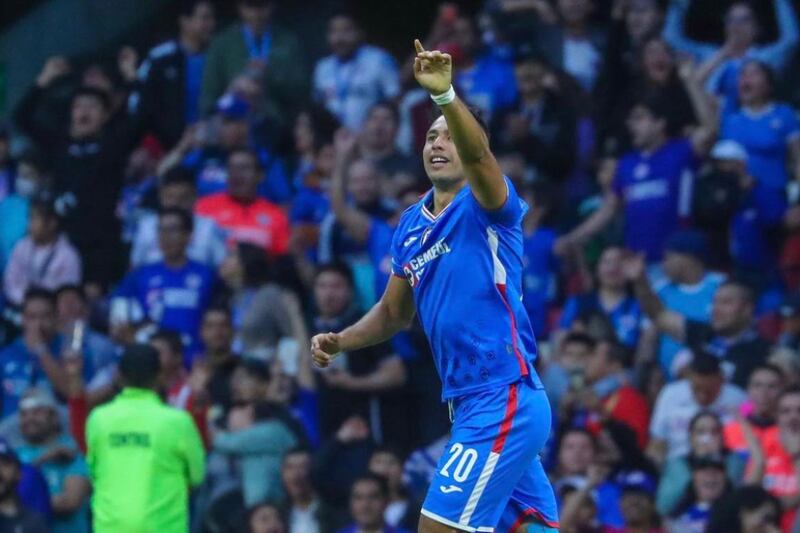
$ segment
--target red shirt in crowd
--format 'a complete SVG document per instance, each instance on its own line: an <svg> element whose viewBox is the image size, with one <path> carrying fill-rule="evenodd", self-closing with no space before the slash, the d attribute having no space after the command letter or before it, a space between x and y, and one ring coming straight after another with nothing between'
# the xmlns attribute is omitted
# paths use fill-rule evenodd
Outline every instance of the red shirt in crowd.
<svg viewBox="0 0 800 533"><path fill-rule="evenodd" d="M762 442L765 459L765 469L763 483L763 487L774 496L780 498L797 496L800 492L800 488L794 463L791 456L784 448L780 441L780 434L778 426L772 426L763 433ZM798 509L790 509L783 513L781 522L782 530L787 533L791 531Z"/></svg>
<svg viewBox="0 0 800 533"><path fill-rule="evenodd" d="M644 449L647 443L650 414L646 399L640 392L630 385L624 385L616 391L602 400L602 410L607 418L627 425L635 432L639 449ZM602 421L598 420L590 420L588 429L594 433L599 432Z"/></svg>
<svg viewBox="0 0 800 533"><path fill-rule="evenodd" d="M246 242L261 246L273 255L281 255L287 253L290 234L290 228L288 218L281 208L261 198L256 199L248 203L242 202L233 198L226 191L204 197L197 202L196 209L197 214L211 218L227 231L229 243Z"/></svg>

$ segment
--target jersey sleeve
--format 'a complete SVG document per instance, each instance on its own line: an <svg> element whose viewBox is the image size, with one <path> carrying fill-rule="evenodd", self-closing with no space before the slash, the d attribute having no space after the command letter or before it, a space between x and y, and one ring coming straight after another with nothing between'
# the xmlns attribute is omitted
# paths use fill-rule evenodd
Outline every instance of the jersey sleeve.
<svg viewBox="0 0 800 533"><path fill-rule="evenodd" d="M527 211L528 207L524 200L520 198L511 180L507 177L503 175L507 190L507 197L505 203L497 209L489 210L482 207L473 196L474 203L483 211L490 222L504 226L513 226L519 223Z"/></svg>

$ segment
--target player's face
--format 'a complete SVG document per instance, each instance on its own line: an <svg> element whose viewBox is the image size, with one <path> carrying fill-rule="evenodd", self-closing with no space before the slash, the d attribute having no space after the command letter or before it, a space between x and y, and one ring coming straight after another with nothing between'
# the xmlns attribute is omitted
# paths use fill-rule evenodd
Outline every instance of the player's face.
<svg viewBox="0 0 800 533"><path fill-rule="evenodd" d="M774 372L763 368L752 373L749 380L747 390L748 396L752 403L755 412L760 415L772 415L776 408L777 399L780 394L782 385L782 379Z"/></svg>
<svg viewBox="0 0 800 533"><path fill-rule="evenodd" d="M780 401L778 405L777 418L777 422L779 427L785 430L796 432L800 431L800 394L786 394Z"/></svg>
<svg viewBox="0 0 800 533"><path fill-rule="evenodd" d="M377 529L383 522L383 516L386 505L386 501L381 493L379 486L375 482L369 481L361 481L354 485L352 491L350 501L351 513L356 524L363 529Z"/></svg>
<svg viewBox="0 0 800 533"><path fill-rule="evenodd" d="M72 103L71 114L71 133L77 138L82 138L98 134L100 130L105 122L107 114L102 102L96 97L89 95L82 95L75 98Z"/></svg>
<svg viewBox="0 0 800 533"><path fill-rule="evenodd" d="M196 5L190 17L182 17L180 21L182 31L186 32L204 46L211 40L216 26L216 20L213 5L209 2L203 2Z"/></svg>
<svg viewBox="0 0 800 533"><path fill-rule="evenodd" d="M338 16L331 19L328 25L328 43L331 50L335 55L341 58L347 58L357 49L360 39L359 31L354 21L350 17L344 16Z"/></svg>
<svg viewBox="0 0 800 533"><path fill-rule="evenodd" d="M440 116L433 123L428 131L423 149L423 163L426 173L434 185L440 184L446 186L463 180L463 170L454 144L450 136L444 116Z"/></svg>

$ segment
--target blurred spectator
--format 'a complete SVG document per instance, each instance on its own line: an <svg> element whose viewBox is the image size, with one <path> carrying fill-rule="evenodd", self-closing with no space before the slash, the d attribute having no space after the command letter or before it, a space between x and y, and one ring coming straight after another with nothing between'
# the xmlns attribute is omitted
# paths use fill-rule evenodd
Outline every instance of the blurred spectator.
<svg viewBox="0 0 800 533"><path fill-rule="evenodd" d="M344 127L354 132L358 131L364 123L368 110L377 102L396 98L401 93L397 66L393 58L384 50L364 43L363 31L352 14L345 12L340 12L328 19L327 40L331 55L320 59L314 68L313 81L313 89L314 99L336 115Z"/></svg>
<svg viewBox="0 0 800 533"><path fill-rule="evenodd" d="M754 8L746 2L733 2L726 11L724 20L725 40L722 46L701 43L688 38L683 30L684 16L690 5L689 1L671 2L667 15L664 30L664 37L677 51L693 55L698 60L707 62L703 67L712 78L709 83L713 91L726 97L729 102L735 104L737 79L744 60L751 59L761 61L778 71L782 70L788 62L800 38L796 15L789 0L773 0L773 12L778 26L779 36L777 41L764 45L757 44L761 30Z"/></svg>
<svg viewBox="0 0 800 533"><path fill-rule="evenodd" d="M716 141L711 151L711 164L702 169L694 183L692 198L692 218L694 228L704 232L707 237L705 259L710 268L721 270L730 268L731 260L730 255L730 238L731 222L744 203L753 185L753 179L746 170L747 152L739 143L729 140Z"/></svg>
<svg viewBox="0 0 800 533"><path fill-rule="evenodd" d="M283 455L298 444L297 440L285 423L275 407L267 404L247 403L241 406L232 408L228 414L226 428L222 429L213 428L211 432L213 450L238 463L241 474L242 491L245 505L248 507L262 501L279 503L284 497L280 474L280 467Z"/></svg>
<svg viewBox="0 0 800 533"><path fill-rule="evenodd" d="M9 132L7 125L0 123L0 202L8 195L12 193L16 174L16 169L17 163L11 156Z"/></svg>
<svg viewBox="0 0 800 533"><path fill-rule="evenodd" d="M561 340L551 361L548 361L545 368L539 371L553 409L557 413L560 409L560 402L569 391L583 390L585 383L585 368L596 347L596 342L593 337L581 332L570 332Z"/></svg>
<svg viewBox="0 0 800 533"><path fill-rule="evenodd" d="M687 378L668 384L661 390L654 408L650 426L650 442L648 446L648 454L657 463L663 465L664 461L687 455L691 447L691 440L689 431L690 423L700 410L708 410L720 417L724 424L746 399L744 392L736 386L726 383L718 359L711 355L702 354L692 360Z"/></svg>
<svg viewBox="0 0 800 533"><path fill-rule="evenodd" d="M320 499L313 484L311 477L312 456L310 451L301 448L297 448L286 453L283 459L281 470L281 474L284 490L287 496L286 515L288 519L289 532L300 531L310 533L331 533L337 529L335 525L341 521L340 513Z"/></svg>
<svg viewBox="0 0 800 533"><path fill-rule="evenodd" d="M720 464L723 472L729 483L738 485L744 478L746 460L740 454L726 448L723 436L723 426L719 416L712 411L702 410L695 415L689 423L688 430L689 451L684 455L668 459L663 468L657 494L657 506L660 513L665 516L678 516L685 511L685 495L693 484L693 471L698 461L712 461Z"/></svg>
<svg viewBox="0 0 800 533"><path fill-rule="evenodd" d="M439 460L444 453L450 436L448 432L448 434L421 448L416 450L410 454L403 467L403 483L408 489L411 496L417 500L422 501L424 497L431 480L436 472L436 468Z"/></svg>
<svg viewBox="0 0 800 533"><path fill-rule="evenodd" d="M156 189L157 183L156 170L163 153L154 137L145 137L141 143L130 155L124 172L125 177L118 209L118 215L122 222L122 239L126 244L131 242L140 219L151 209L156 208Z"/></svg>
<svg viewBox="0 0 800 533"><path fill-rule="evenodd" d="M0 370L3 382L2 411L4 418L17 412L22 393L31 386L53 391L63 397L67 395L66 377L62 370L62 363L66 357L75 357L72 347L58 331L55 296L49 291L34 288L28 291L22 305L22 335L0 351ZM84 382L89 384L89 390L106 385L107 381L101 378L97 384L93 383L96 376L108 376L107 368L97 367L102 358L96 358L89 345L81 345L81 357L84 361L82 372ZM106 365L112 361L104 361Z"/></svg>
<svg viewBox="0 0 800 533"><path fill-rule="evenodd" d="M21 482L22 468L19 458L12 448L7 443L1 442L0 450L0 529L10 531L25 533L45 533L51 531L41 516L26 507L17 494L17 490Z"/></svg>
<svg viewBox="0 0 800 533"><path fill-rule="evenodd" d="M204 394L203 403L211 408L226 414L233 403L231 388L232 377L240 362L239 358L231 351L232 342L234 333L230 311L224 307L210 307L203 315L200 330L200 338L205 350L194 358L190 382L195 399Z"/></svg>
<svg viewBox="0 0 800 533"><path fill-rule="evenodd" d="M165 149L169 149L179 141L187 124L195 123L200 117L200 97L207 50L216 26L214 7L210 0L182 0L178 17L179 32L177 38L162 43L150 50L138 70L136 90L130 95L128 111L138 116L143 128L154 133Z"/></svg>
<svg viewBox="0 0 800 533"><path fill-rule="evenodd" d="M576 152L576 137L577 119L572 103L566 100L559 86L559 82L549 66L542 57L535 55L523 55L515 60L514 72L519 93L518 101L511 107L493 117L493 138L502 149L519 152L524 155L527 169L526 178L533 180L551 179L559 183L567 177L573 165Z"/></svg>
<svg viewBox="0 0 800 533"><path fill-rule="evenodd" d="M597 263L596 269L597 289L582 295L574 296L567 300L560 318L559 331L556 335L556 341L577 322L587 323L593 314L598 314L605 317L612 323L614 333L621 343L634 350L638 346L645 326L643 313L638 302L628 287L624 268L625 250L616 246L611 246L603 250Z"/></svg>
<svg viewBox="0 0 800 533"><path fill-rule="evenodd" d="M707 524L709 520L711 507L730 489L730 484L725 475L725 464L717 458L699 458L691 461L692 475L691 484L686 489L681 501L669 518L668 525L670 531L684 531L688 533L705 533Z"/></svg>
<svg viewBox="0 0 800 533"><path fill-rule="evenodd" d="M707 533L780 533L781 502L758 485L742 486L719 500L712 509L710 521L706 529Z"/></svg>
<svg viewBox="0 0 800 533"><path fill-rule="evenodd" d="M318 154L321 148L326 145L331 145L335 131L339 128L339 123L335 116L326 109L320 105L312 104L298 114L295 120L292 133L295 158L293 166L294 170L292 183L298 191L298 196L304 179L309 173L319 170ZM321 178L328 178L328 172L322 171L318 173Z"/></svg>
<svg viewBox="0 0 800 533"><path fill-rule="evenodd" d="M350 511L354 524L338 531L341 533L358 533L362 531L380 531L384 533L407 533L408 530L391 526L385 523L384 516L389 500L389 492L386 480L375 474L363 474L355 480L350 491Z"/></svg>
<svg viewBox="0 0 800 533"><path fill-rule="evenodd" d="M115 280L123 269L119 237L120 223L115 211L123 181L123 173L129 154L137 140L134 126L123 114L111 115L109 94L97 88L85 87L79 88L72 97L70 123L64 127L55 122L37 121L35 117L48 87L70 69L64 58L56 57L48 60L36 81L16 108L15 119L21 130L41 148L47 150L52 171L57 210L64 218L64 228L72 243L77 247L83 259L85 281L105 285Z"/></svg>
<svg viewBox="0 0 800 533"><path fill-rule="evenodd" d="M737 418L725 425L724 431L725 445L728 450L746 457L750 452L747 431L748 427L761 442L764 437L776 424L777 402L785 383L783 373L777 366L767 363L755 368L751 374L747 388L747 403L743 404L742 410L746 416L744 421Z"/></svg>
<svg viewBox="0 0 800 533"><path fill-rule="evenodd" d="M396 442L403 437L396 418L391 417L393 397L389 394L403 385L407 378L405 366L398 356L393 354L387 342L375 346L349 352L321 374L320 385L320 423L323 434L333 434L348 418L358 415L370 421L370 431L377 442ZM357 320L362 313L353 307L353 287L352 274L345 265L332 264L319 267L314 286L315 314L312 335L320 332L339 331Z"/></svg>
<svg viewBox="0 0 800 533"><path fill-rule="evenodd" d="M199 328L202 313L211 303L216 284L216 275L209 267L189 259L186 254L193 230L192 214L179 208L165 208L159 213L158 232L159 247L163 255L163 260L152 264L144 265L129 273L119 286L112 301L110 321L117 328L135 326L140 328L152 325L176 331L183 335L187 356L197 349Z"/></svg>
<svg viewBox="0 0 800 533"><path fill-rule="evenodd" d="M692 181L685 176L696 168L699 157L707 153L716 131L716 117L708 108L708 102L691 73L683 69L682 77L701 123L689 137L674 137L668 126L671 110L664 96L645 95L633 105L628 116L628 124L634 149L620 160L610 189L605 195L602 206L568 236L579 242L594 235L609 224L619 209L624 211L624 240L626 247L638 252L645 252L649 263L659 260L666 238L677 229L682 217L688 216L688 205L683 205Z"/></svg>
<svg viewBox="0 0 800 533"><path fill-rule="evenodd" d="M286 125L285 117L296 109L307 93L307 79L303 52L294 33L274 23L273 19L277 3L273 0L237 0L237 9L241 22L230 26L214 38L208 51L204 68L200 104L201 112L209 113L218 99L237 76L243 73L263 87L263 101L261 105L264 114L278 127Z"/></svg>
<svg viewBox="0 0 800 533"><path fill-rule="evenodd" d="M763 465L759 468L755 468L754 481L762 486L774 496L781 500L783 511L781 522L783 531L790 531L794 523L800 498L800 486L798 482L797 460L800 453L800 388L791 387L783 391L778 401L777 414L777 425L764 433L761 438L764 458Z"/></svg>
<svg viewBox="0 0 800 533"><path fill-rule="evenodd" d="M234 338L233 350L244 355L270 362L275 356L280 338L293 336L291 318L288 313L288 309L282 305L283 297L283 290L274 280L274 269L263 249L249 243L238 243L230 252L220 268L220 276L231 291L231 308L234 328L237 332Z"/></svg>
<svg viewBox="0 0 800 533"><path fill-rule="evenodd" d="M387 481L388 495L388 503L384 516L384 520L388 526L402 527L410 531L416 527L419 517L421 504L410 499L403 484L403 463L399 451L389 447L383 447L375 450L370 459L368 467L369 472L381 476Z"/></svg>
<svg viewBox="0 0 800 533"><path fill-rule="evenodd" d="M389 102L383 101L372 106L368 112L361 132L357 132L360 157L373 162L382 175L381 190L386 194L394 193L406 186L419 184L421 173L421 161L417 157L409 156L400 152L397 146L397 133L399 125L399 116L397 108Z"/></svg>
<svg viewBox="0 0 800 533"><path fill-rule="evenodd" d="M187 256L193 260L211 267L219 266L225 256L225 236L220 227L209 217L193 214L194 227L191 239L187 249ZM179 165L167 171L160 181L158 192L160 208L178 208L193 213L197 197L197 191L194 177L189 170ZM131 251L130 266L135 267L163 260L163 255L158 245L158 213L152 213L144 216L139 220Z"/></svg>
<svg viewBox="0 0 800 533"><path fill-rule="evenodd" d="M165 406L155 393L159 371L159 356L155 349L145 345L135 344L127 347L118 367L125 387L113 401L94 410L89 418L86 429L88 449L87 460L90 469L93 489L92 506L94 531L101 533L127 530L182 531L188 528L188 510L189 490L202 482L204 475L204 455L201 439L190 417L181 411Z"/></svg>
<svg viewBox="0 0 800 533"><path fill-rule="evenodd" d="M24 442L18 449L20 460L25 463L35 464L41 468L49 485L54 520L52 524L54 533L85 533L89 527L89 496L91 492L88 469L81 453L73 439L60 426L60 422L54 398L42 390L30 389L23 394L20 404L20 427Z"/></svg>
<svg viewBox="0 0 800 533"><path fill-rule="evenodd" d="M40 157L31 151L19 158L13 192L0 201L0 219L3 223L0 227L0 268L4 269L14 247L25 235L28 223L28 210L31 199L38 198L46 187L46 177L44 173L44 163Z"/></svg>
<svg viewBox="0 0 800 533"><path fill-rule="evenodd" d="M28 235L16 244L13 250L9 263L4 271L4 293L7 300L15 306L20 306L28 289L32 287L37 287L52 290L66 284L75 284L81 282L81 261L79 255L66 236L61 233L59 216L55 211L51 202L45 200L32 203L29 213Z"/></svg>
<svg viewBox="0 0 800 533"><path fill-rule="evenodd" d="M313 467L313 477L323 499L340 508L347 508L348 494L340 489L343 487L351 487L360 474L367 470L369 460L375 447L370 435L368 423L362 417L354 415L343 422L341 426L335 430L332 437L322 445L315 455ZM380 513L381 519L385 510L381 509Z"/></svg>
<svg viewBox="0 0 800 533"><path fill-rule="evenodd" d="M540 23L533 33L537 47L546 53L551 64L555 65L574 78L585 91L591 92L601 66L602 54L606 38L605 33L602 29L594 28L590 25L590 17L595 6L590 0L559 0L555 6L560 20L558 24L540 18Z"/></svg>
<svg viewBox="0 0 800 533"><path fill-rule="evenodd" d="M251 508L248 513L247 524L247 533L289 533L295 530L287 529L287 521L277 505L272 503L258 503Z"/></svg>
<svg viewBox="0 0 800 533"><path fill-rule="evenodd" d="M198 201L195 210L198 215L209 217L227 232L229 243L238 242L249 242L265 248L272 256L283 255L288 250L289 230L288 218L279 207L257 196L258 185L263 178L264 171L256 154L248 149L240 148L234 150L228 155L227 166L228 177L226 191L210 195Z"/></svg>
<svg viewBox="0 0 800 533"><path fill-rule="evenodd" d="M187 409L192 392L187 379L188 375L183 366L183 354L184 348L179 334L169 330L159 330L149 338L149 345L159 353L159 391L165 399L167 404L173 407L181 409Z"/></svg>
<svg viewBox="0 0 800 533"><path fill-rule="evenodd" d="M769 281L767 269L775 269L775 260L769 254L776 255L773 233L781 223L787 208L785 188L788 181L800 178L800 127L793 109L786 104L775 101L774 88L774 74L766 64L750 60L743 63L738 80L738 92L742 107L738 110L729 110L721 117L720 138L738 141L747 153L747 170L754 182L742 210L733 222L732 255L737 265L752 272L758 272L757 277Z"/></svg>
<svg viewBox="0 0 800 533"><path fill-rule="evenodd" d="M777 345L782 348L787 348L791 350L797 351L800 347L800 295L795 294L787 297L784 303L780 308L781 322L780 336L777 340Z"/></svg>
<svg viewBox="0 0 800 533"><path fill-rule="evenodd" d="M645 275L641 257L628 262L630 279L635 280L636 294L645 312L659 331L688 346L692 353L706 352L719 359L727 378L737 386L744 387L753 368L766 360L769 348L767 341L760 337L753 325L755 307L754 294L750 288L738 281L727 281L719 286L714 295L709 323L690 319L676 312L666 309L663 303L653 291ZM691 357L691 352L684 355L676 357L670 369L672 375L679 375L681 369Z"/></svg>
<svg viewBox="0 0 800 533"><path fill-rule="evenodd" d="M725 278L721 274L707 271L705 266L709 248L709 242L702 233L690 230L680 230L668 238L665 244L662 266L664 279L655 285L654 289L666 310L680 314L687 319L708 323L711 317L712 304L715 293ZM663 370L669 374L674 356L685 347L667 335L661 335L658 351L658 360Z"/></svg>

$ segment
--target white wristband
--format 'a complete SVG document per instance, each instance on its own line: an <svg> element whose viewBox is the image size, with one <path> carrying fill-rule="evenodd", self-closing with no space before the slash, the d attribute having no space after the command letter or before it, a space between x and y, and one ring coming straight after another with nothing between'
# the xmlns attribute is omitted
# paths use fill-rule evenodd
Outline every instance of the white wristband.
<svg viewBox="0 0 800 533"><path fill-rule="evenodd" d="M454 89L452 85L450 85L449 89L444 93L437 95L430 95L433 102L440 106L449 104L455 100L456 94Z"/></svg>

